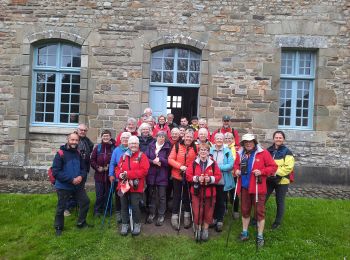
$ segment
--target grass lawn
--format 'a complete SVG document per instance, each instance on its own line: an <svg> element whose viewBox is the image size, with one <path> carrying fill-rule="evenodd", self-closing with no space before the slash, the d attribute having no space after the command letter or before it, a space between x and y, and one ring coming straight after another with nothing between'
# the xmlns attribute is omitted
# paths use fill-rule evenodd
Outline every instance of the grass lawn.
<svg viewBox="0 0 350 260"><path fill-rule="evenodd" d="M225 247L226 239L230 220L228 215L226 216L224 232L206 243L196 244L193 239L186 236L177 236L175 232L161 236L151 236L142 234L138 237L121 237L116 231L115 222L109 229L106 224L104 231L100 227L100 221L94 219L89 210L88 223L96 223L94 228L79 230L75 227L76 217L66 218L65 229L62 236L57 239L54 234L53 219L57 199L55 194L43 195L30 195L0 194L0 259L74 259L78 258L89 259L247 259L350 259L350 201L296 198L288 198L284 225L276 231L271 231L270 228L275 212L274 200L273 196L268 203L265 237L265 247L256 253L254 240L251 239L245 243L238 242L237 236L241 230L241 221L236 221L233 225L228 248ZM256 231L251 227L249 231L252 236ZM93 198L94 194L90 192L89 197Z"/></svg>

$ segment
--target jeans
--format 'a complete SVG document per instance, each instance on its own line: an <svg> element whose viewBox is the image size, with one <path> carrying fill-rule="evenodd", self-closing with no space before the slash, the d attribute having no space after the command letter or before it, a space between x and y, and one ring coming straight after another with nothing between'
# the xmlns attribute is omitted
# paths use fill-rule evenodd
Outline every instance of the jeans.
<svg viewBox="0 0 350 260"><path fill-rule="evenodd" d="M266 202L272 193L274 189L276 193L276 201L277 209L276 214L275 223L281 224L282 219L285 211L285 200L286 194L288 191L289 184L275 184L268 182L267 183L267 187Z"/></svg>
<svg viewBox="0 0 350 260"><path fill-rule="evenodd" d="M77 223L80 224L86 221L86 218L89 208L90 201L84 188L80 188L76 190L68 190L58 189L57 191L58 201L57 205L55 219L54 224L54 228L63 230L64 226L64 212L67 201L69 200L71 196L74 196L78 203L79 207L79 214Z"/></svg>
<svg viewBox="0 0 350 260"><path fill-rule="evenodd" d="M142 198L143 193L133 192L127 192L120 198L121 204L121 208L122 224L128 224L129 222L129 206L131 207L132 211L133 222L136 223L140 223L141 219L141 214L139 206L139 203Z"/></svg>

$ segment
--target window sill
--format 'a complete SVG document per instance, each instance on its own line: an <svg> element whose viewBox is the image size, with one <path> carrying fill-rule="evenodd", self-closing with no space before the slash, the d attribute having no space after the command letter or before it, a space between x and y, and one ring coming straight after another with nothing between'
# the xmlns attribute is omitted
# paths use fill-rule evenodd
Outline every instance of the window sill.
<svg viewBox="0 0 350 260"><path fill-rule="evenodd" d="M29 129L29 133L48 134L66 135L71 133L77 129L77 127L58 127L38 126L30 126Z"/></svg>

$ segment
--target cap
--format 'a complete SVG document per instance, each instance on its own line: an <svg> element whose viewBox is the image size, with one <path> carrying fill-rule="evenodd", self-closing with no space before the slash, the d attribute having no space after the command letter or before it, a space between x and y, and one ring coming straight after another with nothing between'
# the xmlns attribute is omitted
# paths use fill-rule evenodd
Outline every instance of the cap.
<svg viewBox="0 0 350 260"><path fill-rule="evenodd" d="M222 117L222 121L230 121L231 119L231 117L227 115L225 115Z"/></svg>
<svg viewBox="0 0 350 260"><path fill-rule="evenodd" d="M245 141L254 141L255 144L257 144L257 141L254 135L249 133L245 134L242 136L242 138L240 143L243 147Z"/></svg>

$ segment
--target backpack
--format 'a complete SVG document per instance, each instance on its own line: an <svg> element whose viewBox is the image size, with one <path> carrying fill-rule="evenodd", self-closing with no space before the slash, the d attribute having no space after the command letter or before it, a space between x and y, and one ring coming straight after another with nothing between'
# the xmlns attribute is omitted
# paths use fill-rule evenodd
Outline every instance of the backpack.
<svg viewBox="0 0 350 260"><path fill-rule="evenodd" d="M102 145L100 142L97 146L97 155L99 155L102 151ZM113 153L114 148L115 150L115 145L112 141L111 149L111 153Z"/></svg>
<svg viewBox="0 0 350 260"><path fill-rule="evenodd" d="M47 176L48 174L48 178L51 184L54 185L55 183L55 178L53 174L52 166L48 169ZM61 150L58 150L58 153L61 159L62 158L63 160L64 154L63 150L59 149Z"/></svg>
<svg viewBox="0 0 350 260"><path fill-rule="evenodd" d="M140 162L141 158L141 157L143 153L142 151L139 151L138 158L137 156L137 161ZM126 154L124 153L122 159L124 164L126 158ZM130 162L130 158L128 162L129 170L131 169Z"/></svg>

